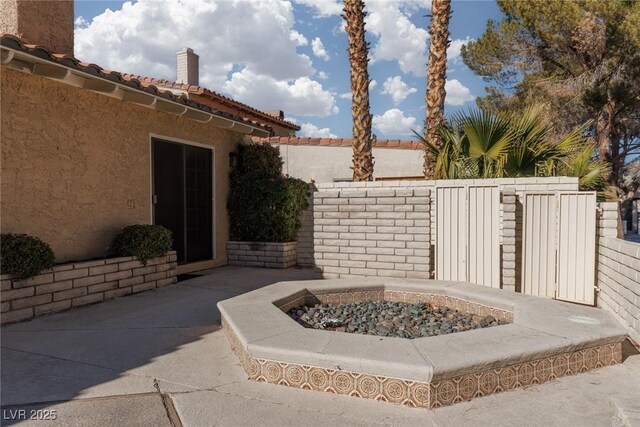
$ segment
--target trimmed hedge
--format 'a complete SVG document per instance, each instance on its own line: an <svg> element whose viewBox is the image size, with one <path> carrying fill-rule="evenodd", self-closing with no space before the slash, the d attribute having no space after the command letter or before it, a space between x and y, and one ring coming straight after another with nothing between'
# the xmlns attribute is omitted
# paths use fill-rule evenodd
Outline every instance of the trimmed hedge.
<svg viewBox="0 0 640 427"><path fill-rule="evenodd" d="M238 145L237 156L237 165L231 176L258 179L278 179L282 177L282 169L283 161L280 155L280 151L278 147L274 147L269 144L255 144Z"/></svg>
<svg viewBox="0 0 640 427"><path fill-rule="evenodd" d="M136 256L145 266L149 259L166 255L171 248L173 242L171 231L159 225L132 225L124 228L115 238L112 244L112 250L119 256Z"/></svg>
<svg viewBox="0 0 640 427"><path fill-rule="evenodd" d="M279 149L268 144L253 144L239 146L238 164L231 176L231 189L228 201L228 208L230 216L230 236L232 240L263 242L285 242L294 241L301 225L300 215L308 207L309 185L302 180L282 177L282 160L280 156Z"/></svg>
<svg viewBox="0 0 640 427"><path fill-rule="evenodd" d="M25 279L37 275L42 271L54 267L55 256L53 251L48 244L36 237L25 234L15 234L9 233L0 235L0 274L9 274L16 279Z"/></svg>
<svg viewBox="0 0 640 427"><path fill-rule="evenodd" d="M232 240L243 241L270 242L286 242L294 240L301 225L300 214L308 205L308 185L303 181L291 178L280 178L282 179L267 180L239 179L235 180L229 201L228 208L232 219L230 232Z"/></svg>

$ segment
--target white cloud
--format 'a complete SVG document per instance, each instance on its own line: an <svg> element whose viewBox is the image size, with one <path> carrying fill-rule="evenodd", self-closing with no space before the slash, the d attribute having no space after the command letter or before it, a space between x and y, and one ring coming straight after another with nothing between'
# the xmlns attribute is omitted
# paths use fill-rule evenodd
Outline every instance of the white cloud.
<svg viewBox="0 0 640 427"><path fill-rule="evenodd" d="M296 35L292 3L282 0L238 1L212 0L140 0L134 3L127 2L117 11L107 10L93 19L86 27L75 28L75 54L83 60L96 63L108 69L174 80L176 71L175 52L184 47L190 47L200 55L201 83L214 89L224 84L231 70L245 67L257 74L269 76L279 80L288 80L313 75L315 71L308 56L297 52L296 47L305 41ZM211 22L216 24L213 32Z"/></svg>
<svg viewBox="0 0 640 427"><path fill-rule="evenodd" d="M426 72L428 31L426 30L427 22L425 18L425 28L417 27L411 22L410 17L415 13L430 8L429 2L422 0L368 0L365 7L368 14L366 20L368 34L376 38L370 53L371 62L386 60L397 61L402 72L420 77L424 76ZM317 17L339 16L342 12L343 5L341 0L292 0L296 3L305 5L314 9ZM345 32L346 23L342 20L331 30L334 36Z"/></svg>
<svg viewBox="0 0 640 427"><path fill-rule="evenodd" d="M380 93L390 95L395 105L399 104L410 95L417 92L416 88L409 87L402 79L401 76L396 76L392 77L388 77L383 84L383 91Z"/></svg>
<svg viewBox="0 0 640 427"><path fill-rule="evenodd" d="M306 37L302 34L294 30L290 30L289 36L290 40L294 41L297 47L298 46L304 46L308 45L308 41Z"/></svg>
<svg viewBox="0 0 640 427"><path fill-rule="evenodd" d="M326 17L338 15L341 13L343 8L342 1L336 0L294 0L295 3L304 5L313 8L316 12L316 17Z"/></svg>
<svg viewBox="0 0 640 427"><path fill-rule="evenodd" d="M224 84L224 89L236 99L245 102L250 102L253 107L264 109L280 109L297 116L318 116L323 117L338 113L339 109L335 104L334 94L324 89L320 83L307 77L301 77L291 82L277 80L269 76L257 74L246 68L238 72L233 73L230 80Z"/></svg>
<svg viewBox="0 0 640 427"><path fill-rule="evenodd" d="M468 36L464 39L456 39L452 40L447 50L447 60L456 63L460 62L461 58L460 55L462 46L474 40Z"/></svg>
<svg viewBox="0 0 640 427"><path fill-rule="evenodd" d="M414 129L416 124L416 118L411 116L405 117L403 112L400 110L395 108L386 111L383 115L374 115L372 121L373 127L379 130L382 134L391 135L412 135L412 129Z"/></svg>
<svg viewBox="0 0 640 427"><path fill-rule="evenodd" d="M301 136L321 138L337 138L337 135L331 133L330 128L319 128L311 123L304 123L300 125L301 129Z"/></svg>
<svg viewBox="0 0 640 427"><path fill-rule="evenodd" d="M323 71L319 71L317 74L317 77L320 79L325 80L329 78L329 74Z"/></svg>
<svg viewBox="0 0 640 427"><path fill-rule="evenodd" d="M369 83L369 88L370 90L377 86L377 81L375 80L371 80Z"/></svg>
<svg viewBox="0 0 640 427"><path fill-rule="evenodd" d="M461 83L456 79L451 79L446 82L445 86L446 94L445 103L449 105L456 106L461 106L467 102L472 101L476 98L471 94L470 90Z"/></svg>
<svg viewBox="0 0 640 427"><path fill-rule="evenodd" d="M297 47L308 45L310 41L295 28L295 19L291 2L286 0L234 1L220 0L140 0L134 3L127 2L117 11L107 10L87 23L78 18L75 34L77 56L85 61L96 63L108 69L171 80L176 78L176 52L184 47L191 47L200 57L200 84L214 90L222 91L245 103L261 109L282 109L288 113L301 116L327 116L338 112L335 94L325 89L317 79L329 78L326 72L315 72L310 57L297 51ZM215 31L211 30L211 22L216 22Z"/></svg>
<svg viewBox="0 0 640 427"><path fill-rule="evenodd" d="M384 60L397 61L402 72L420 77L425 76L426 70L428 33L426 29L416 27L410 20L411 15L428 2L406 1L373 1L366 4L369 13L366 18L367 28L370 34L378 38L371 51L371 58L372 62Z"/></svg>
<svg viewBox="0 0 640 427"><path fill-rule="evenodd" d="M87 26L89 22L82 16L78 16L75 20L74 22L74 26L76 29L78 28Z"/></svg>
<svg viewBox="0 0 640 427"><path fill-rule="evenodd" d="M329 61L330 57L323 44L323 43L319 37L317 37L311 42L313 54L317 57L324 60L325 61Z"/></svg>

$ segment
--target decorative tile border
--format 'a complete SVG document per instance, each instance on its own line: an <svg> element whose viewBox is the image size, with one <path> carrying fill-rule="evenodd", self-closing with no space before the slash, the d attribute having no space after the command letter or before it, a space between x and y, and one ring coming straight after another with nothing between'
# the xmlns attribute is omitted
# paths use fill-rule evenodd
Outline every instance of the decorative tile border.
<svg viewBox="0 0 640 427"><path fill-rule="evenodd" d="M377 289L371 290L364 289L345 292L295 294L288 298L276 302L276 306L285 312L302 305L321 303L326 304L335 304L350 303L363 300L405 302L411 304L422 302L437 306L444 305L464 313L470 313L485 316L491 315L498 320L503 320L509 323L513 323L513 312L508 310L490 306L456 297L432 293L425 293Z"/></svg>
<svg viewBox="0 0 640 427"><path fill-rule="evenodd" d="M436 408L486 395L542 383L549 380L588 371L597 368L622 362L622 342L608 344L511 365L429 383L319 367L251 357L222 317L222 328L229 341L231 346L238 355L242 364L250 379L257 381L305 389L372 399L400 404L411 407Z"/></svg>
<svg viewBox="0 0 640 427"><path fill-rule="evenodd" d="M606 344L572 352L565 353L512 365L434 382L430 386L431 395L430 408L435 408L473 399L473 398L542 383L553 379L588 371L605 366L616 364L622 362L622 342L611 344Z"/></svg>

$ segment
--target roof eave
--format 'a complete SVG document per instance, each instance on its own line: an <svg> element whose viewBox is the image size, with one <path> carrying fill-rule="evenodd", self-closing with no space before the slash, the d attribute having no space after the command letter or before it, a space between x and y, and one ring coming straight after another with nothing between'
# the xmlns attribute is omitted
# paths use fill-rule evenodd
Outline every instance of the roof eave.
<svg viewBox="0 0 640 427"><path fill-rule="evenodd" d="M205 106L201 109L176 100L169 96L163 96L163 92L158 91L154 88L145 88L135 82L128 82L129 84L111 79L60 63L51 59L47 59L3 44L0 48L0 63L10 68L60 82L124 101L203 123L209 123L214 126L253 136L266 137L270 135L270 130L265 128L253 126L245 122L226 117Z"/></svg>
<svg viewBox="0 0 640 427"><path fill-rule="evenodd" d="M204 96L225 105L245 111L246 113L258 116L262 119L279 126L296 131L302 130L300 126L283 120L279 120L272 116L259 110L251 108L235 101L227 99L225 97L208 90L192 90L190 89L185 92L192 95Z"/></svg>

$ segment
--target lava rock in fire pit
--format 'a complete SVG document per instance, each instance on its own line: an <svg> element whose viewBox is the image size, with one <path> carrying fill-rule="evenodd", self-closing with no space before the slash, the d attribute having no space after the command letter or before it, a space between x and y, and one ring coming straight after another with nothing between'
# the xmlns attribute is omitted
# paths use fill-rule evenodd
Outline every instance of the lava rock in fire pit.
<svg viewBox="0 0 640 427"><path fill-rule="evenodd" d="M410 304L401 302L383 301L367 301L337 304L317 304L313 306L304 306L293 308L287 312L289 316L303 326L316 329L338 331L361 334L408 338L416 338L441 335L506 324L505 320L498 320L491 316L482 316L470 313L463 313L445 306L432 306L425 303Z"/></svg>

